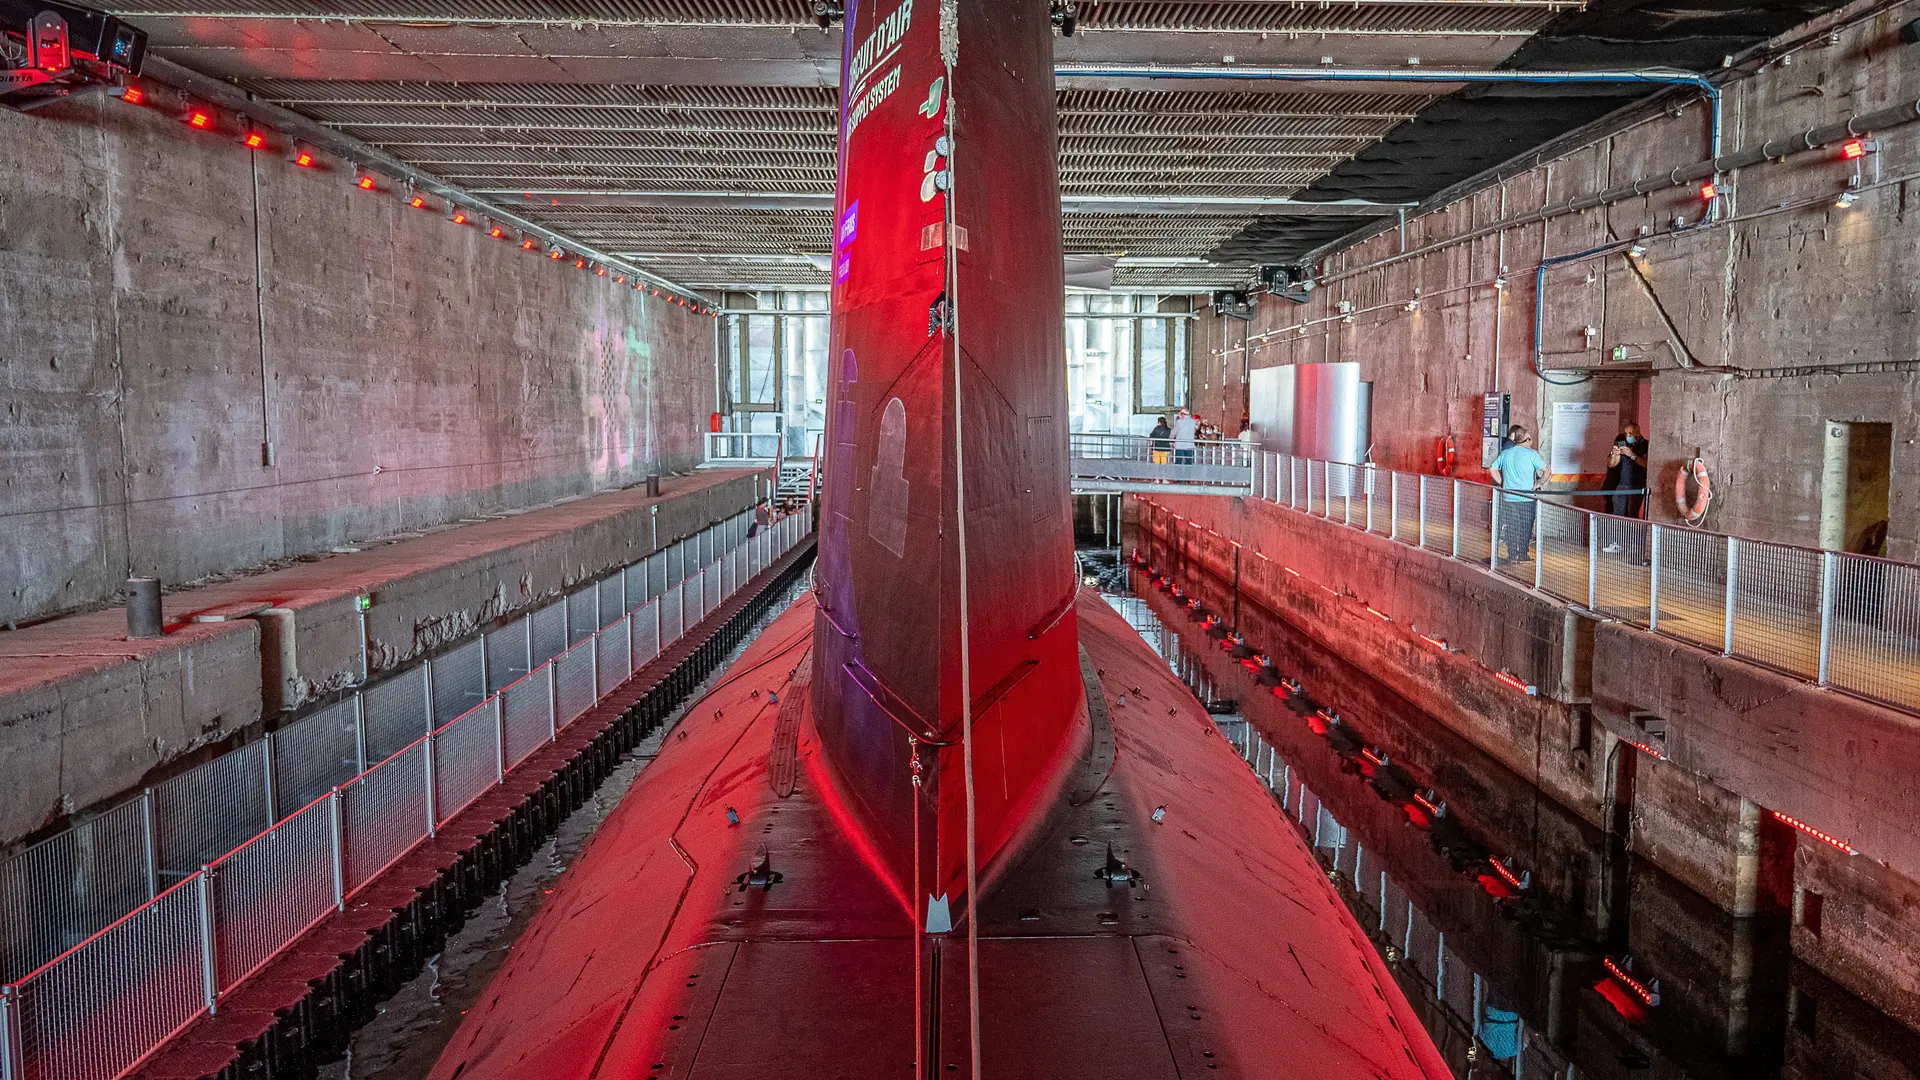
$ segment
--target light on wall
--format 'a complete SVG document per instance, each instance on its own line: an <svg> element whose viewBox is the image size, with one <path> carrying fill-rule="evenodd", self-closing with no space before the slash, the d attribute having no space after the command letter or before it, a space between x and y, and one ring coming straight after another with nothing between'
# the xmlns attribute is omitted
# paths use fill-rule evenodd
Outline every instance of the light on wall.
<svg viewBox="0 0 1920 1080"><path fill-rule="evenodd" d="M1842 192L1837 198L1835 202L1835 206L1842 209L1846 209L1850 208L1855 204L1857 197L1856 191L1848 190Z"/></svg>

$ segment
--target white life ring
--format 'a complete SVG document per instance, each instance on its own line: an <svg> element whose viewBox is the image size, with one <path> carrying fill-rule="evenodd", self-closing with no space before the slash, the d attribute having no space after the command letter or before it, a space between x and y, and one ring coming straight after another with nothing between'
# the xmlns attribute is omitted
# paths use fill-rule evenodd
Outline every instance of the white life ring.
<svg viewBox="0 0 1920 1080"><path fill-rule="evenodd" d="M1703 522L1711 503L1713 494L1710 475L1704 459L1696 457L1683 464L1676 476L1674 492L1676 509L1689 525L1698 526ZM1697 492L1689 499L1688 482L1691 477Z"/></svg>

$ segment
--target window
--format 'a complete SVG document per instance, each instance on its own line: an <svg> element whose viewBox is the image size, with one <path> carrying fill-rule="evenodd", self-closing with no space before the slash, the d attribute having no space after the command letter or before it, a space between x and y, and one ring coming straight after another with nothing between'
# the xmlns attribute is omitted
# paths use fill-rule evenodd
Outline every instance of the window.
<svg viewBox="0 0 1920 1080"><path fill-rule="evenodd" d="M1185 403L1191 302L1185 297L1073 293L1066 298L1066 334L1068 389L1071 431L1144 434L1153 426L1155 415Z"/></svg>

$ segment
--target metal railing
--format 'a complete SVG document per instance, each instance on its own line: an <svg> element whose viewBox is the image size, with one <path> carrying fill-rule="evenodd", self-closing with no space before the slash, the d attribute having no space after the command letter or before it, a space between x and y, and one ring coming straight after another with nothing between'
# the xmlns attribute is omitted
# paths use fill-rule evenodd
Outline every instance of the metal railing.
<svg viewBox="0 0 1920 1080"><path fill-rule="evenodd" d="M1493 984L1478 973L1389 872L1381 855L1366 848L1307 784L1303 774L1242 715L1215 715L1216 726L1274 797L1281 810L1298 824L1315 854L1350 893L1349 906L1373 940L1393 949L1402 970L1414 974L1450 1017L1426 1011L1422 1017L1429 1025L1451 1023L1457 1030L1478 1037L1489 1018L1484 1007ZM1206 668L1183 645L1180 631L1163 623L1144 599L1108 595L1107 600L1168 663L1171 670L1204 702L1234 696L1233 691L1216 686ZM1526 1059L1500 1058L1515 1076L1571 1077L1568 1059L1515 1015L1514 1045Z"/></svg>
<svg viewBox="0 0 1920 1080"><path fill-rule="evenodd" d="M1075 489L1102 484L1115 490L1167 484L1212 486L1243 494L1249 489L1253 473L1253 451L1240 440L1199 440L1190 448L1176 448L1170 439L1158 441L1133 435L1074 433L1070 435L1070 467Z"/></svg>
<svg viewBox="0 0 1920 1080"><path fill-rule="evenodd" d="M773 461L781 456L783 432L710 432L705 432L704 460L708 462L758 462Z"/></svg>
<svg viewBox="0 0 1920 1080"><path fill-rule="evenodd" d="M464 809L805 536L811 515L797 513L726 545L714 534L735 527L731 519L463 647L478 650L454 663L444 656L177 778L98 820L134 839L106 859L107 883L139 900L122 915L0 988L0 1080L111 1080L132 1071L168 1038L202 1015L214 1013L231 991ZM98 857L104 833L88 832L55 857L23 853L27 868L59 866L69 895L43 895L46 906L86 895L88 878L70 872ZM10 934L36 914L10 905L29 890L30 878L15 873L8 880L6 926ZM559 621L586 595L597 622L578 629Z"/></svg>
<svg viewBox="0 0 1920 1080"><path fill-rule="evenodd" d="M1867 556L1796 547L1590 511L1559 501L1564 495L1507 491L1464 480L1260 453L1253 462L1254 496L1458 561L1477 564L1521 584L1605 616L1903 709L1920 711L1920 566Z"/></svg>

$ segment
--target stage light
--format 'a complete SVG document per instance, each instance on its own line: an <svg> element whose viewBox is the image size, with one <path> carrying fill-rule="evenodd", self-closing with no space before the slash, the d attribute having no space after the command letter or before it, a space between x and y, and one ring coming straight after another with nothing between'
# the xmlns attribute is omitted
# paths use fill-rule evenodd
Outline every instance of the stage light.
<svg viewBox="0 0 1920 1080"><path fill-rule="evenodd" d="M256 150L264 148L268 142L265 134L257 131L248 131L243 138L244 145L249 149Z"/></svg>
<svg viewBox="0 0 1920 1080"><path fill-rule="evenodd" d="M195 108L188 110L184 122L190 127L200 130L211 130L214 125L214 119L211 112L204 109Z"/></svg>
<svg viewBox="0 0 1920 1080"><path fill-rule="evenodd" d="M300 148L296 148L291 160L297 167L306 168L317 168L319 163L311 151Z"/></svg>

